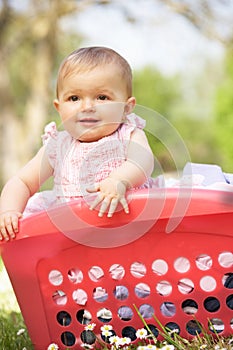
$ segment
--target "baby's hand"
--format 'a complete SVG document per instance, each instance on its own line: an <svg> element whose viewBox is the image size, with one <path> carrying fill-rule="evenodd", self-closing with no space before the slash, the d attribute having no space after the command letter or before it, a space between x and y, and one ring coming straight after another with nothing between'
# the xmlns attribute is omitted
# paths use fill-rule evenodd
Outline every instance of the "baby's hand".
<svg viewBox="0 0 233 350"><path fill-rule="evenodd" d="M98 192L97 198L95 199L90 207L90 211L97 207L97 205L101 203L98 216L102 217L106 211L108 212L107 216L111 218L116 209L119 202L121 204L125 212L125 213L129 213L129 209L127 201L125 197L127 186L124 182L110 177L109 177L97 184L92 188L86 190L91 193Z"/></svg>
<svg viewBox="0 0 233 350"><path fill-rule="evenodd" d="M12 211L14 210L10 211L7 211L0 213L0 241L4 240L8 241L9 239L13 239L18 231L18 222L20 217L22 217L22 214L16 211Z"/></svg>

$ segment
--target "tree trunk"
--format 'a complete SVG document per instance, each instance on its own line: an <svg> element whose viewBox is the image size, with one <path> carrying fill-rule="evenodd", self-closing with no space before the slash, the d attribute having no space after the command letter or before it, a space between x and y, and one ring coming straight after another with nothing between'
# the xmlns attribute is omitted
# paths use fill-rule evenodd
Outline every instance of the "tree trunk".
<svg viewBox="0 0 233 350"><path fill-rule="evenodd" d="M1 109L0 130L0 155L1 163L0 180L0 184L5 182L8 178L14 174L20 165L20 159L19 154L22 150L22 144L21 142L22 138L19 118L15 115L14 102L9 90L10 82L9 76L3 61L0 61L0 74L1 78L0 89Z"/></svg>

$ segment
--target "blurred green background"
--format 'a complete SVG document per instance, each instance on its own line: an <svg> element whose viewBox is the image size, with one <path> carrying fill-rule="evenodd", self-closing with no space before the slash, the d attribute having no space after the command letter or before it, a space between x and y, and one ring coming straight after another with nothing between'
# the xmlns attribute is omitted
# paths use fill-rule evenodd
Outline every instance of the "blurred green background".
<svg viewBox="0 0 233 350"><path fill-rule="evenodd" d="M227 172L233 172L233 31L233 2L229 0L198 0L194 1L152 0L20 0L0 0L0 7L0 148L0 189L9 177L13 175L24 163L28 161L40 146L44 125L54 119L59 125L59 119L52 103L55 93L55 83L58 66L63 58L74 49L82 46L97 45L108 46L116 50L126 58L132 67L134 75L134 94L139 105L153 111L154 123L153 132L148 132L148 137L161 169L165 172L171 172L184 166L185 160L182 156L182 150L176 149L177 135L185 144L192 162L219 164ZM156 115L160 115L174 130L174 141L164 122L164 128L157 129Z"/></svg>

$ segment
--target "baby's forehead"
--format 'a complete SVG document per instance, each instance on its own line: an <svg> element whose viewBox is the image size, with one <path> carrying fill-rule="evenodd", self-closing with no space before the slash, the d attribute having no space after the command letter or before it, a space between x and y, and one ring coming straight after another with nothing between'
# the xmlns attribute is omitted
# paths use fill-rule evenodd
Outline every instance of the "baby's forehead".
<svg viewBox="0 0 233 350"><path fill-rule="evenodd" d="M72 64L71 62L67 62L67 65L60 71L60 75L63 79L69 76L74 74L79 75L92 72L93 71L98 71L103 74L105 74L108 68L110 68L116 72L121 73L122 71L120 67L115 63L114 62L110 63L98 63L98 64L94 62L91 64L84 63L80 63Z"/></svg>
<svg viewBox="0 0 233 350"><path fill-rule="evenodd" d="M122 71L116 66L115 68L113 64L100 64L91 66L89 65L70 65L62 74L62 71L58 80L58 89L60 90L67 84L73 84L77 83L77 81L86 83L84 82L92 81L92 84L96 86L98 81L100 86L112 82L120 78L127 85L125 77Z"/></svg>
<svg viewBox="0 0 233 350"><path fill-rule="evenodd" d="M111 65L97 65L99 66L89 67L84 66L80 67L70 67L72 68L64 73L67 73L60 77L58 82L57 89L58 95L63 91L71 91L77 93L88 91L89 93L98 91L99 92L109 92L119 88L124 89L127 95L127 83L122 73L121 73Z"/></svg>

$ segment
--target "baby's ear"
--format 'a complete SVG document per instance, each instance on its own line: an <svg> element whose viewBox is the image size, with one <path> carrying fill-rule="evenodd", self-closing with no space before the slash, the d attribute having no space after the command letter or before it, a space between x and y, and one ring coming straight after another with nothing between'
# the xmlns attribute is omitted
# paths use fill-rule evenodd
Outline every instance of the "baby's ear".
<svg viewBox="0 0 233 350"><path fill-rule="evenodd" d="M136 101L135 97L130 97L127 101L125 107L125 114L129 114L133 111L134 107L135 107Z"/></svg>
<svg viewBox="0 0 233 350"><path fill-rule="evenodd" d="M56 110L59 112L59 103L58 99L54 99L53 104Z"/></svg>

